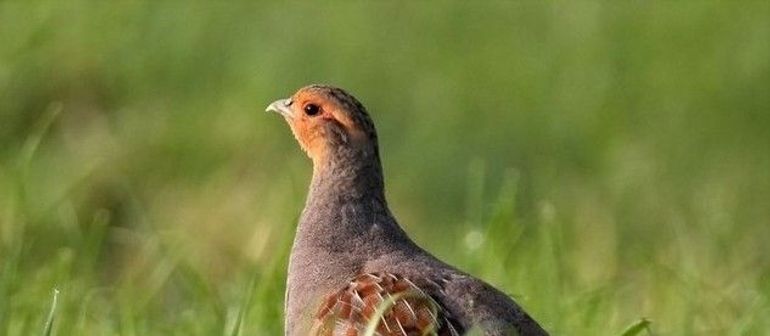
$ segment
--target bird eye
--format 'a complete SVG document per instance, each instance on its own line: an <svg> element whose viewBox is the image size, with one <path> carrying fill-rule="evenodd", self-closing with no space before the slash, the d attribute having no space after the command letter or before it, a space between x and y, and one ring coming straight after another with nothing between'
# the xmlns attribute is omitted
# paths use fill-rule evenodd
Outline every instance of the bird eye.
<svg viewBox="0 0 770 336"><path fill-rule="evenodd" d="M305 113L310 116L312 116L316 115L320 112L320 108L318 105L312 104L307 104L304 108Z"/></svg>

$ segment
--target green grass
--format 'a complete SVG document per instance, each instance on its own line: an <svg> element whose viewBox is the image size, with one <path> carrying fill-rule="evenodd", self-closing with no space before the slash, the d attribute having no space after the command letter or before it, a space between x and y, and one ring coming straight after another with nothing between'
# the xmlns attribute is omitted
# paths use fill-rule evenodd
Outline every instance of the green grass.
<svg viewBox="0 0 770 336"><path fill-rule="evenodd" d="M554 4L494 2L482 5L459 2L344 3L323 4L107 2L77 1L0 2L0 335L281 335L285 267L297 217L302 207L311 167L280 118L262 112L266 104L308 83L325 82L348 88L366 104L378 126L390 204L406 230L428 250L509 292L549 330L559 335L770 335L770 206L770 5L760 2L607 3L569 2Z"/></svg>

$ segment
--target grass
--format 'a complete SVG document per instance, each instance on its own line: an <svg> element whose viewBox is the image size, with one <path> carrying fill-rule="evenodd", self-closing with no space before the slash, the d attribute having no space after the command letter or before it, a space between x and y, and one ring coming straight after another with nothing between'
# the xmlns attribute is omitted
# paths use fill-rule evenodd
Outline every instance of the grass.
<svg viewBox="0 0 770 336"><path fill-rule="evenodd" d="M51 307L46 320L43 331L43 336L47 336L51 335L51 333L53 326L58 299L59 291L54 289L52 298Z"/></svg>
<svg viewBox="0 0 770 336"><path fill-rule="evenodd" d="M280 119L261 112L266 104L309 82L328 82L348 88L368 106L379 129L390 204L406 230L422 245L444 259L506 290L555 335L761 335L770 333L770 249L765 242L770 235L770 131L770 6L763 3L490 3L480 6L459 2L322 4L103 2L77 1L0 2L0 335L281 335L285 268L297 216L303 204L311 167Z"/></svg>

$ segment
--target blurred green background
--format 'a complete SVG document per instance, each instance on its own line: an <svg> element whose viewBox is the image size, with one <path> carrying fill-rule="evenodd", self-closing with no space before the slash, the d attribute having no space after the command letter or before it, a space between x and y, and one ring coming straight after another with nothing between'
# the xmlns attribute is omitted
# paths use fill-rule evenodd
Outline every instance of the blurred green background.
<svg viewBox="0 0 770 336"><path fill-rule="evenodd" d="M128 1L1 1L0 14L0 335L42 334L55 287L60 291L51 332L57 335L237 335L281 335L285 267L297 217L302 207L311 169L281 118L263 112L265 105L309 83L330 83L348 89L367 106L379 128L390 205L406 230L426 249L509 292L555 335L618 335L642 318L650 319L653 333L664 335L770 335L770 28L769 2L486 3L445 2L235 3Z"/></svg>

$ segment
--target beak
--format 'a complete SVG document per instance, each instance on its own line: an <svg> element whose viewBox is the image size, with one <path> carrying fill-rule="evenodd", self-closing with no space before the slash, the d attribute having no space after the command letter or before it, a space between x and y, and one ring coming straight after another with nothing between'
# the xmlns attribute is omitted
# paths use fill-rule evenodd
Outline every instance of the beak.
<svg viewBox="0 0 770 336"><path fill-rule="evenodd" d="M280 99L275 101L266 107L266 112L276 112L287 118L293 118L294 114L290 107L293 102L291 98L286 99Z"/></svg>

